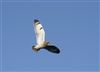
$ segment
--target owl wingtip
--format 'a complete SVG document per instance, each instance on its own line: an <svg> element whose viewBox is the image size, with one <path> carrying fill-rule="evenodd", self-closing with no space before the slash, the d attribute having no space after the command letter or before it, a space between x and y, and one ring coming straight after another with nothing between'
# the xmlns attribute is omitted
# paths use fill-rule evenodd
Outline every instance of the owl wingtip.
<svg viewBox="0 0 100 72"><path fill-rule="evenodd" d="M34 23L35 23L40 21L38 19L34 19Z"/></svg>

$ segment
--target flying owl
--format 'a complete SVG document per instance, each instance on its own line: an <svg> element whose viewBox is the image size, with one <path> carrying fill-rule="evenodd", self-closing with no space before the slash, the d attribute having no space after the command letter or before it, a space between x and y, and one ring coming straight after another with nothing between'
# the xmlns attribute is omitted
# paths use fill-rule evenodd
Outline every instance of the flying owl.
<svg viewBox="0 0 100 72"><path fill-rule="evenodd" d="M33 23L35 33L36 35L36 42L37 44L32 46L32 50L37 52L42 49L48 50L50 52L58 54L60 53L60 50L54 45L50 44L50 42L46 41L45 38L45 31L42 25L38 19L34 19L34 25Z"/></svg>

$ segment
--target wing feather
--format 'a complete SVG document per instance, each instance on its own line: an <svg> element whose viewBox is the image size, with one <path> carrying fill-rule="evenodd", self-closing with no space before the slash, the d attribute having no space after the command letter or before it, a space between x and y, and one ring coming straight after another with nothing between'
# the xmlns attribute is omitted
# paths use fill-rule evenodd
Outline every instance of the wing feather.
<svg viewBox="0 0 100 72"><path fill-rule="evenodd" d="M50 52L58 54L60 53L60 51L56 46L52 45L48 45L45 47L43 48L47 50Z"/></svg>
<svg viewBox="0 0 100 72"><path fill-rule="evenodd" d="M40 24L39 20L36 20L35 18L34 22L34 26L36 37L36 41L38 45L44 42L45 40L45 32L42 25Z"/></svg>

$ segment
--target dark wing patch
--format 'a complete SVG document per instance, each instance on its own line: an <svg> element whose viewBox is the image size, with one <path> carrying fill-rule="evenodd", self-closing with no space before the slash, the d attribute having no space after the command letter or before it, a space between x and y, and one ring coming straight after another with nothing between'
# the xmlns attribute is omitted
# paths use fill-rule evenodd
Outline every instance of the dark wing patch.
<svg viewBox="0 0 100 72"><path fill-rule="evenodd" d="M35 23L40 21L38 19L34 19L34 23Z"/></svg>
<svg viewBox="0 0 100 72"><path fill-rule="evenodd" d="M40 30L43 29L41 26Z"/></svg>
<svg viewBox="0 0 100 72"><path fill-rule="evenodd" d="M49 45L43 48L47 50L50 52L58 54L60 53L60 51L57 47L52 45Z"/></svg>

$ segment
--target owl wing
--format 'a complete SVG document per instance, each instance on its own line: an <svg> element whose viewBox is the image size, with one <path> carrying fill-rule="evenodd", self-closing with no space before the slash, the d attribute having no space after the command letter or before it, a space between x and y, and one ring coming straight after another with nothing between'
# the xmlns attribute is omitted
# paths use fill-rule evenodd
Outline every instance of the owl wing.
<svg viewBox="0 0 100 72"><path fill-rule="evenodd" d="M43 27L39 21L40 20L35 19L34 22L34 28L36 36L36 41L38 45L44 42L45 40L45 32L43 28Z"/></svg>

